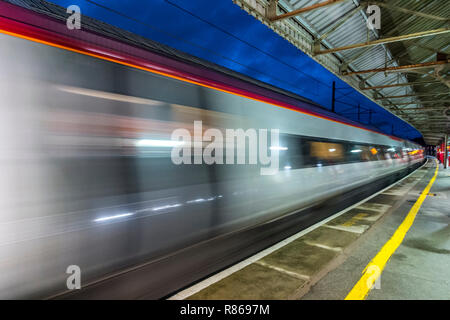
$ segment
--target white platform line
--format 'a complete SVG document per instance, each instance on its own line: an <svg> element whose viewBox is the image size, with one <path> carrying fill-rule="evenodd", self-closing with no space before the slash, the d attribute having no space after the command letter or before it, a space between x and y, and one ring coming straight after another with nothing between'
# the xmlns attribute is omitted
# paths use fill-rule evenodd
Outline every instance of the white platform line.
<svg viewBox="0 0 450 320"><path fill-rule="evenodd" d="M389 210L392 206L391 205L383 204L372 204L376 206L365 205L363 204L357 208L355 209L364 210L374 211L380 213L384 213ZM383 193L384 195L384 192Z"/></svg>
<svg viewBox="0 0 450 320"><path fill-rule="evenodd" d="M334 225L330 225L327 224L322 226L325 227L338 230L352 233L361 234L365 232L369 227L368 225L352 226Z"/></svg>
<svg viewBox="0 0 450 320"><path fill-rule="evenodd" d="M305 241L306 244L312 246L318 247L324 249L336 252L342 252L343 250L342 248L338 247L333 247L322 244L315 242L309 241Z"/></svg>
<svg viewBox="0 0 450 320"><path fill-rule="evenodd" d="M282 268L266 263L260 260L258 261L256 261L255 264L261 265L261 266L272 269L279 272L290 276L299 279L309 281L310 277L305 275L300 274L295 272L286 270Z"/></svg>
<svg viewBox="0 0 450 320"><path fill-rule="evenodd" d="M210 277L184 290L183 290L168 298L168 300L183 300L197 293L211 285L219 281L240 270L286 245L319 227L366 202L382 193L392 187L398 184L412 175L418 170L428 163L428 160L425 164L400 180L381 190L374 194L351 206L307 228L264 250Z"/></svg>

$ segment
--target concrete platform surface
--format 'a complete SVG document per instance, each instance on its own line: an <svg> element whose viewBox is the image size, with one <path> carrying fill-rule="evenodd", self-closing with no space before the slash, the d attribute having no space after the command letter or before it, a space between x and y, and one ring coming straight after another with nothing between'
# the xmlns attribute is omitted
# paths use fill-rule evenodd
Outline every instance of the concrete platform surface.
<svg viewBox="0 0 450 320"><path fill-rule="evenodd" d="M310 228L202 282L175 295L173 299L306 299L344 299L361 277L362 271L384 244L391 237L402 222L435 172L435 161L429 161L426 165L391 187L382 191L365 202L359 203L317 225ZM412 227L401 245L388 262L380 278L381 288L371 290L367 299L450 299L450 280L450 227L450 169L447 173L441 170Z"/></svg>
<svg viewBox="0 0 450 320"><path fill-rule="evenodd" d="M444 170L441 166L436 179L429 193L421 207L412 226L401 244L388 261L375 287L369 293L366 299L375 300L446 299L450 299L450 170ZM396 210L387 215L382 223L376 227L367 239L359 245L344 263L328 274L315 285L302 299L344 299L361 276L363 270L384 244L393 234L403 220L420 193L431 179L436 165L429 163L428 172L416 187L409 191L405 202Z"/></svg>

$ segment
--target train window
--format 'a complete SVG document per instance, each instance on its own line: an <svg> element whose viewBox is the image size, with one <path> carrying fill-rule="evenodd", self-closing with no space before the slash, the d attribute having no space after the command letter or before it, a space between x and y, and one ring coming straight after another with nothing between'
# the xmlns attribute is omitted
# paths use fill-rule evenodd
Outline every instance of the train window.
<svg viewBox="0 0 450 320"><path fill-rule="evenodd" d="M363 151L359 153L361 161L371 161L371 155L372 155L369 149L369 147L365 146L357 146L358 148L362 150Z"/></svg>
<svg viewBox="0 0 450 320"><path fill-rule="evenodd" d="M368 161L376 161L380 159L380 153L379 151L380 149L374 146L370 146L368 149L369 153L368 156L370 160Z"/></svg>
<svg viewBox="0 0 450 320"><path fill-rule="evenodd" d="M385 146L384 148L383 146L384 153L386 160L387 160L394 158L392 156L392 148Z"/></svg>
<svg viewBox="0 0 450 320"><path fill-rule="evenodd" d="M363 162L394 159L399 159L408 152L402 152L402 148L398 147L352 143L344 141L328 140L328 139L282 134L280 137L280 142L286 149L280 151L280 170L286 170L303 168L308 167L325 166L357 162Z"/></svg>
<svg viewBox="0 0 450 320"><path fill-rule="evenodd" d="M386 160L387 158L387 156L385 152L385 148L382 146L377 146L378 155L378 159L381 160Z"/></svg>
<svg viewBox="0 0 450 320"><path fill-rule="evenodd" d="M288 170L301 168L305 166L304 162L304 158L302 150L302 138L298 136L288 135L282 135L280 138L280 144L287 150L280 150L279 156L280 158L280 169L284 169Z"/></svg>
<svg viewBox="0 0 450 320"><path fill-rule="evenodd" d="M377 149L371 146L368 146L356 144L350 144L347 153L348 158L350 162L359 162L374 161L378 160L377 153L378 153Z"/></svg>
<svg viewBox="0 0 450 320"><path fill-rule="evenodd" d="M400 148L392 147L385 147L385 152L387 159L398 159L402 157L401 152L399 155Z"/></svg>
<svg viewBox="0 0 450 320"><path fill-rule="evenodd" d="M349 144L348 146L347 153L347 157L349 162L358 162L362 161L362 159L361 155L364 151L364 147L360 145L353 144Z"/></svg>
<svg viewBox="0 0 450 320"><path fill-rule="evenodd" d="M314 141L316 142L310 142L310 149L311 157L315 158L318 165L331 165L341 163L345 161L344 147L343 144L326 142L320 142Z"/></svg>

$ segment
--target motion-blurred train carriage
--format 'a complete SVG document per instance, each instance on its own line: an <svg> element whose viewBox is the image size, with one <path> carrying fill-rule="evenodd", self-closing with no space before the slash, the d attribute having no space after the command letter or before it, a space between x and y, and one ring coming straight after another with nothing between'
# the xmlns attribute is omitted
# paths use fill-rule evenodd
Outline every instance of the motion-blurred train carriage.
<svg viewBox="0 0 450 320"><path fill-rule="evenodd" d="M145 279L159 281L152 297L161 297L197 279L183 277L182 267L196 267L199 271L197 277L206 276L202 268L210 263L192 254L176 260L188 248L215 239L233 239L226 236L253 228L296 212L301 216L302 209L358 189L369 188L374 182L387 177L399 177L417 167L423 160L422 148L416 144L377 132L371 128L345 120L302 98L178 53L148 41L145 50L129 43L127 39L114 39L90 25L73 35L62 21L1 2L4 15L0 19L0 42L1 142L0 155L2 163L0 186L0 298L46 297L66 292L66 266L79 265L84 286L129 272L131 267L171 258L175 262L157 274L149 274ZM202 121L205 128L280 129L280 170L276 175L261 176L258 165L174 165L171 160L171 147L162 143L171 140L171 133L178 128L192 129L193 121ZM147 140L162 142L157 144L141 143ZM215 247L201 250L220 250L220 245Z"/></svg>

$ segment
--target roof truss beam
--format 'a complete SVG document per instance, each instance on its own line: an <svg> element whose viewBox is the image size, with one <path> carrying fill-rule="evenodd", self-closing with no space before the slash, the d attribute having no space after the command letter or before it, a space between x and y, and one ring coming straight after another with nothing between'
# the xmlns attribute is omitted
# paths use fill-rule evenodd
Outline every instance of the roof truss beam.
<svg viewBox="0 0 450 320"><path fill-rule="evenodd" d="M443 106L441 107L418 107L406 108L402 108L399 110L410 111L439 111L444 109L445 107Z"/></svg>
<svg viewBox="0 0 450 320"><path fill-rule="evenodd" d="M434 96L441 95L450 94L450 92L442 92L440 93L421 94L419 93L413 94L409 94L396 96L392 96L378 97L374 99L376 100L380 100L393 99L411 97L419 97L430 96Z"/></svg>
<svg viewBox="0 0 450 320"><path fill-rule="evenodd" d="M365 87L361 89L363 90L369 90L380 89L397 87L412 86L418 85L422 85L434 83L438 83L441 81L437 80L431 80L427 81L423 81L413 82L401 83L385 85L375 86L369 87Z"/></svg>
<svg viewBox="0 0 450 320"><path fill-rule="evenodd" d="M403 41L425 37L430 36L434 36L448 33L450 32L450 28L440 28L438 29L425 31L404 35L375 40L341 47L322 50L316 49L314 52L315 55L319 55L333 53L341 51L368 47L390 43Z"/></svg>
<svg viewBox="0 0 450 320"><path fill-rule="evenodd" d="M406 105L423 104L435 104L446 103L450 102L450 100L438 100L436 101L416 101L401 103L395 103L395 105Z"/></svg>
<svg viewBox="0 0 450 320"><path fill-rule="evenodd" d="M347 76L351 75L355 75L368 73L389 72L401 72L407 70L416 70L420 69L431 68L442 65L443 66L450 64L450 59L445 60L441 61L436 61L410 65L400 66L389 67L374 69L363 70L350 72L343 72L343 75Z"/></svg>

